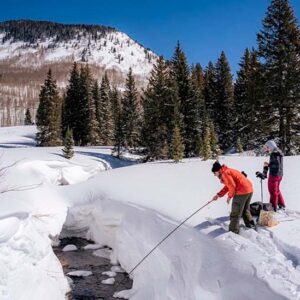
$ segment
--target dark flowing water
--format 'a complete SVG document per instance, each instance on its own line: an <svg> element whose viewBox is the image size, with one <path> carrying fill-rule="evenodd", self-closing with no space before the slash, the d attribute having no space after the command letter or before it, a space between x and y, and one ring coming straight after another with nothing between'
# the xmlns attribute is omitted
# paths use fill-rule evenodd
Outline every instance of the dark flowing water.
<svg viewBox="0 0 300 300"><path fill-rule="evenodd" d="M126 273L117 273L114 284L112 285L102 284L101 281L110 277L101 274L102 272L111 270L112 265L108 259L93 255L94 250L83 250L82 247L93 242L80 238L65 238L60 240L60 245L54 248L55 253L63 266L64 274L70 277L74 283L71 284L72 290L68 295L68 299L77 300L110 300L121 299L119 298L113 298L113 294L118 291L132 288L132 280L128 277ZM75 271L79 271L77 270L91 271L92 275L84 277L76 277L67 275L68 272ZM78 250L63 252L62 249L69 244L77 245Z"/></svg>

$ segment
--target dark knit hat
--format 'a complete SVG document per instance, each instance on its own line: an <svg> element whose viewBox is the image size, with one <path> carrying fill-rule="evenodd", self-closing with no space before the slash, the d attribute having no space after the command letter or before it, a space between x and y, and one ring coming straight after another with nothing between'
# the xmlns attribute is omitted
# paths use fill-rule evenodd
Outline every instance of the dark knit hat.
<svg viewBox="0 0 300 300"><path fill-rule="evenodd" d="M222 167L220 163L218 162L220 161L216 161L213 165L212 170L212 172L218 172L221 168Z"/></svg>

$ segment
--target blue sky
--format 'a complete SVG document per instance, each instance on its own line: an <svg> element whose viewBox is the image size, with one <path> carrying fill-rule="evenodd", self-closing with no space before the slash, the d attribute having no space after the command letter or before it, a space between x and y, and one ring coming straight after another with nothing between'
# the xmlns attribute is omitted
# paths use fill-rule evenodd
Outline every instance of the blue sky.
<svg viewBox="0 0 300 300"><path fill-rule="evenodd" d="M256 46L256 34L261 27L261 22L271 0L159 0L111 0L50 0L0 0L0 20L17 19L25 19L47 20L65 23L83 23L108 25L125 32L143 45L168 58L172 55L177 39L181 42L182 46L188 57L190 63L200 62L205 67L209 60L215 61L223 49L230 61L234 73L237 69L240 58L245 48ZM298 19L300 18L300 0L290 0Z"/></svg>

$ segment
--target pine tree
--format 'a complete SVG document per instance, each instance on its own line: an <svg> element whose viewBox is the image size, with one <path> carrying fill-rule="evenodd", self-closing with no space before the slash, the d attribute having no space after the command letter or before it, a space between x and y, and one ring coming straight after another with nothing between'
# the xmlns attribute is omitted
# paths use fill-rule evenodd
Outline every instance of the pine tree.
<svg viewBox="0 0 300 300"><path fill-rule="evenodd" d="M211 134L209 126L205 126L204 130L203 139L202 152L202 156L203 160L207 160L211 158L212 157L211 140Z"/></svg>
<svg viewBox="0 0 300 300"><path fill-rule="evenodd" d="M204 107L205 117L211 118L210 119L214 122L216 122L217 118L216 114L218 113L217 104L217 80L216 69L213 63L209 62L204 74L204 88L203 92L204 96L204 103L205 101Z"/></svg>
<svg viewBox="0 0 300 300"><path fill-rule="evenodd" d="M137 91L135 85L135 81L132 72L131 67L127 76L125 87L125 91L123 95L122 101L123 115L123 120L122 122L123 126L124 140L126 148L135 148L138 146L139 142L141 126L140 111L140 107L139 107Z"/></svg>
<svg viewBox="0 0 300 300"><path fill-rule="evenodd" d="M259 53L264 63L267 82L266 81L267 96L266 101L270 103L269 107L273 109L269 113L270 118L264 122L269 122L275 117L274 137L278 137L280 142L280 148L287 154L297 153L300 149L299 136L299 119L300 97L300 62L299 58L300 44L300 33L296 18L288 0L272 0L264 19L262 29L257 36L259 49Z"/></svg>
<svg viewBox="0 0 300 300"><path fill-rule="evenodd" d="M53 79L51 69L49 69L46 80L41 88L39 99L39 104L36 117L38 130L37 137L37 144L40 146L54 146L61 145L61 115L62 103L58 93L56 83Z"/></svg>
<svg viewBox="0 0 300 300"><path fill-rule="evenodd" d="M79 145L81 137L79 136L80 130L78 121L80 118L80 112L78 104L79 104L81 96L80 87L81 89L80 77L80 73L75 62L71 71L70 77L66 92L63 103L63 114L62 121L63 119L62 128L64 137L68 128L72 129L74 136L75 145Z"/></svg>
<svg viewBox="0 0 300 300"><path fill-rule="evenodd" d="M226 151L233 146L234 138L235 111L234 108L234 93L232 77L229 64L224 52L222 52L220 57L217 62L216 67L216 92L217 102L215 108L215 119L213 119L222 149Z"/></svg>
<svg viewBox="0 0 300 300"><path fill-rule="evenodd" d="M26 110L25 116L24 125L33 125L32 119L31 115L30 110L28 107Z"/></svg>
<svg viewBox="0 0 300 300"><path fill-rule="evenodd" d="M83 66L85 67L81 67L79 79L79 90L80 96L78 104L77 103L78 109L78 118L76 122L76 129L79 132L76 132L78 139L80 145L83 146L97 143L97 131L96 133L97 128L95 106L93 103L92 92L92 84L93 80L88 65Z"/></svg>
<svg viewBox="0 0 300 300"><path fill-rule="evenodd" d="M114 88L111 93L111 100L113 108L114 128L114 146L113 153L116 153L118 158L120 158L122 153L122 149L124 146L124 140L123 127L122 120L123 122L122 110L122 106L121 99L117 90Z"/></svg>
<svg viewBox="0 0 300 300"><path fill-rule="evenodd" d="M99 130L99 123L97 117L96 102L94 96L94 92L92 82L91 82L89 86L89 125L88 123L89 131L89 144L93 145L97 145L100 143ZM91 81L94 79L90 78Z"/></svg>
<svg viewBox="0 0 300 300"><path fill-rule="evenodd" d="M106 72L102 79L101 83L100 92L100 97L99 99L100 101L97 118L99 122L99 133L101 144L106 145L112 145L113 143L114 127L112 110L111 99L110 100L111 93L110 84Z"/></svg>
<svg viewBox="0 0 300 300"><path fill-rule="evenodd" d="M172 60L172 67L173 75L177 83L178 89L178 93L180 101L180 111L183 117L183 134L185 149L185 156L195 156L197 151L197 144L200 131L199 103L198 95L192 84L189 67L188 66L186 57L180 46L178 41Z"/></svg>
<svg viewBox="0 0 300 300"><path fill-rule="evenodd" d="M173 132L174 123L173 122L173 105L172 88L170 85L170 80L169 69L162 56L160 57L154 66L149 79L149 84L147 89L144 94L143 103L144 119L142 132L144 144L147 150L148 159L162 159L168 157L168 149L171 143Z"/></svg>
<svg viewBox="0 0 300 300"><path fill-rule="evenodd" d="M183 140L181 136L180 129L178 125L175 125L173 133L172 146L172 159L177 163L181 160L182 160L184 152L184 147Z"/></svg>
<svg viewBox="0 0 300 300"><path fill-rule="evenodd" d="M221 153L221 151L219 145L217 133L216 133L214 125L212 121L208 121L209 130L210 136L210 141L211 157L215 159L217 159Z"/></svg>
<svg viewBox="0 0 300 300"><path fill-rule="evenodd" d="M238 153L242 153L243 151L243 147L241 141L241 140L238 136L236 143L236 150Z"/></svg>
<svg viewBox="0 0 300 300"><path fill-rule="evenodd" d="M63 155L66 159L71 159L74 155L74 143L73 134L72 130L68 128L66 132L66 133L64 141L64 149L62 149Z"/></svg>
<svg viewBox="0 0 300 300"><path fill-rule="evenodd" d="M270 123L264 121L266 117L267 120L270 109L265 100L263 67L258 60L256 51L252 50L246 49L240 63L240 68L237 74L237 79L235 83L235 105L237 120L236 118L235 131L235 135L240 137L241 143L245 145L247 149L253 149L258 147L267 137L270 133Z"/></svg>
<svg viewBox="0 0 300 300"><path fill-rule="evenodd" d="M191 76L193 87L197 95L198 103L198 115L203 121L206 114L205 104L204 93L205 84L204 77L204 73L202 68L200 64L198 63L194 66L192 66L191 72Z"/></svg>

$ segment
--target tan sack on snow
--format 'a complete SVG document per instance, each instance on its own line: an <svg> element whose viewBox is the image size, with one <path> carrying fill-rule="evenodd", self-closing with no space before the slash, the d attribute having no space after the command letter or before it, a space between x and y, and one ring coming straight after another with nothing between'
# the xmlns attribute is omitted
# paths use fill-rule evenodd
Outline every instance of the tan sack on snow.
<svg viewBox="0 0 300 300"><path fill-rule="evenodd" d="M262 226L271 227L278 225L280 223L276 220L275 216L275 212L273 211L267 211L261 210L260 212L258 224Z"/></svg>

